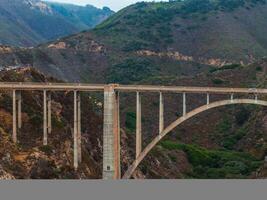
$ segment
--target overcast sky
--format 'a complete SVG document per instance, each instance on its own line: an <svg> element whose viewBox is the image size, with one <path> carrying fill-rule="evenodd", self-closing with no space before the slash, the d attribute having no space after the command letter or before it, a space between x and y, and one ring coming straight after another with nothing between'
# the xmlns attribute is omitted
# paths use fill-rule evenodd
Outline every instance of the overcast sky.
<svg viewBox="0 0 267 200"><path fill-rule="evenodd" d="M111 8L112 10L117 11L122 8L127 6L128 5L135 3L143 0L44 0L46 1L63 2L67 3L71 3L75 4L82 5L90 4L95 6L98 7L102 8L103 6L107 6ZM151 0L145 0L148 1L153 1ZM160 0L155 0L158 1Z"/></svg>

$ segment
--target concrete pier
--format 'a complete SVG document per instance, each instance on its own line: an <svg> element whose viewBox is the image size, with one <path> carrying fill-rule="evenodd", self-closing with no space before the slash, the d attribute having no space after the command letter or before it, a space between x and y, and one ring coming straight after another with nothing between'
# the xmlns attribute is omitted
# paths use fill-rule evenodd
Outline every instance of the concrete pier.
<svg viewBox="0 0 267 200"><path fill-rule="evenodd" d="M22 127L22 115L21 117L22 110L21 112L22 108L22 100L21 91L17 91L17 96L16 94L17 98L17 104L18 114L17 112L18 116L18 129L21 129Z"/></svg>
<svg viewBox="0 0 267 200"><path fill-rule="evenodd" d="M162 92L160 92L159 107L159 134L161 134L164 128L164 101Z"/></svg>
<svg viewBox="0 0 267 200"><path fill-rule="evenodd" d="M45 89L43 92L43 145L47 145L48 144L47 135L47 92Z"/></svg>
<svg viewBox="0 0 267 200"><path fill-rule="evenodd" d="M183 93L183 116L185 116L187 112L186 107L186 93Z"/></svg>
<svg viewBox="0 0 267 200"><path fill-rule="evenodd" d="M81 128L81 97L80 92L77 92L77 127L78 143L78 162L81 163L82 161L82 143Z"/></svg>
<svg viewBox="0 0 267 200"><path fill-rule="evenodd" d="M14 143L18 142L17 141L17 116L16 101L16 90L13 90L13 117L12 115L13 119L13 129L12 138Z"/></svg>
<svg viewBox="0 0 267 200"><path fill-rule="evenodd" d="M120 179L121 177L121 170L120 145L120 99L119 92L115 92L114 112L114 122L113 131L114 137L114 168L115 170L114 179Z"/></svg>
<svg viewBox="0 0 267 200"><path fill-rule="evenodd" d="M119 104L119 98L118 94L114 90L114 85L107 85L104 89L104 111L103 134L103 179L116 179L120 178L120 169L119 171L120 163L120 157L119 155L120 151L120 147L119 142L120 144L119 123L119 113L118 111L119 107L118 102Z"/></svg>
<svg viewBox="0 0 267 200"><path fill-rule="evenodd" d="M51 116L52 118L51 107L51 92L48 92L47 95L47 110L48 108L47 113L48 116L47 117L48 122L46 123L48 123L47 126L48 134L51 134L52 130L52 121Z"/></svg>
<svg viewBox="0 0 267 200"><path fill-rule="evenodd" d="M142 131L141 133L142 128L141 111L141 101L140 94L138 91L136 94L136 159L139 156L142 150Z"/></svg>
<svg viewBox="0 0 267 200"><path fill-rule="evenodd" d="M78 167L78 123L77 106L77 91L74 91L74 127L73 131L74 130L73 134L74 144L73 148L74 158L74 167L76 171Z"/></svg>

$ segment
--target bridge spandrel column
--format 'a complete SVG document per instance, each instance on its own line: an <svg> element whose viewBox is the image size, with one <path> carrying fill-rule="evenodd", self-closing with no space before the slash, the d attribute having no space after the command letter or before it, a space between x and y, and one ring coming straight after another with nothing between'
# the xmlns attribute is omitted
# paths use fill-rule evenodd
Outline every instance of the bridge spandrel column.
<svg viewBox="0 0 267 200"><path fill-rule="evenodd" d="M48 134L51 134L52 130L52 121L51 116L52 118L51 107L51 92L48 92L47 97L47 110L48 108L47 115L48 115L47 118L48 122L46 123L48 123L47 127L48 131Z"/></svg>
<svg viewBox="0 0 267 200"><path fill-rule="evenodd" d="M119 94L114 91L114 85L107 85L109 86L105 86L104 93L104 113L103 136L103 179L119 179L120 177L120 147L119 142L120 144L119 123L119 100L118 95Z"/></svg>
<svg viewBox="0 0 267 200"><path fill-rule="evenodd" d="M18 128L21 129L22 125L22 118L21 114L22 110L21 112L22 108L22 100L21 91L18 91L17 94L17 104L18 114L17 112L18 118Z"/></svg>
<svg viewBox="0 0 267 200"><path fill-rule="evenodd" d="M74 141L73 148L74 160L74 164L73 162L75 170L79 169L78 168L78 123L77 106L77 91L74 91L74 122L73 137Z"/></svg>
<svg viewBox="0 0 267 200"><path fill-rule="evenodd" d="M47 137L47 92L45 89L43 92L43 145L47 145L48 144Z"/></svg>
<svg viewBox="0 0 267 200"><path fill-rule="evenodd" d="M185 116L187 112L186 105L186 93L183 93L183 116Z"/></svg>
<svg viewBox="0 0 267 200"><path fill-rule="evenodd" d="M77 94L77 126L78 142L78 158L80 164L82 161L82 143L81 128L81 96L79 91Z"/></svg>
<svg viewBox="0 0 267 200"><path fill-rule="evenodd" d="M139 156L142 150L142 128L141 111L141 99L140 94L141 93L137 92L136 97L136 159Z"/></svg>
<svg viewBox="0 0 267 200"><path fill-rule="evenodd" d="M18 142L17 141L17 118L16 114L17 115L16 100L16 90L13 90L13 117L12 115L13 119L13 129L12 138L14 143Z"/></svg>
<svg viewBox="0 0 267 200"><path fill-rule="evenodd" d="M159 108L159 134L161 134L164 128L164 100L163 95L164 94L160 93Z"/></svg>

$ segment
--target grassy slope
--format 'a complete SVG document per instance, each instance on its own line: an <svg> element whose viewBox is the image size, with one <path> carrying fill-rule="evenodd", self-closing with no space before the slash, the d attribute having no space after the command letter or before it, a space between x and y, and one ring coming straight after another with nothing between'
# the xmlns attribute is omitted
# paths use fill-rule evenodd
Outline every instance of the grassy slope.
<svg viewBox="0 0 267 200"><path fill-rule="evenodd" d="M95 37L112 49L118 49L123 51L130 52L142 49L149 49L155 51L168 51L166 50L178 51L189 56L227 59L240 62L240 60L249 61L249 56L260 58L266 53L266 38L262 37L266 32L266 23L264 19L267 15L265 1L236 1L206 1L190 0L192 1L164 3L139 3L128 7L124 9L98 26L94 29Z"/></svg>

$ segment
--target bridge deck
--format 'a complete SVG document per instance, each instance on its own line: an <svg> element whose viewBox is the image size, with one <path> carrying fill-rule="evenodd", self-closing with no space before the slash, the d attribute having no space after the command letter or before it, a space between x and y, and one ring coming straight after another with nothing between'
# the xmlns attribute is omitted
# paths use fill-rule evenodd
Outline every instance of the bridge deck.
<svg viewBox="0 0 267 200"><path fill-rule="evenodd" d="M116 91L133 92L165 92L184 93L182 92L189 93L206 93L229 94L233 93L254 94L267 94L267 89L257 88L234 88L212 87L197 87L175 86L169 86L135 85L125 85L113 84ZM0 90L32 90L39 91L43 90L58 91L71 91L75 90L80 91L103 91L106 85L102 84L89 84L67 83L33 83L27 82L15 83L10 83L0 82Z"/></svg>

